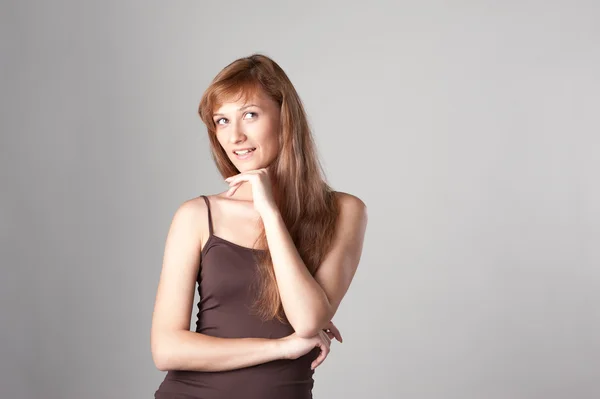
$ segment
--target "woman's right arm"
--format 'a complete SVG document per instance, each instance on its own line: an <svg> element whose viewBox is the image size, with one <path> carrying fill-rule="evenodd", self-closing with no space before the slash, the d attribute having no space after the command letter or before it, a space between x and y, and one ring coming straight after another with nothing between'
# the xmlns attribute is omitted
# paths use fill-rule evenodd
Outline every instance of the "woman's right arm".
<svg viewBox="0 0 600 399"><path fill-rule="evenodd" d="M153 313L150 339L152 356L156 367L161 371L174 370L219 371L236 369L255 365L279 359L286 358L281 340L257 338L220 338L190 331L190 323L197 275L199 270L201 246L201 227L207 224L208 215L206 205L199 197L183 203L175 213L167 236L162 266Z"/></svg>

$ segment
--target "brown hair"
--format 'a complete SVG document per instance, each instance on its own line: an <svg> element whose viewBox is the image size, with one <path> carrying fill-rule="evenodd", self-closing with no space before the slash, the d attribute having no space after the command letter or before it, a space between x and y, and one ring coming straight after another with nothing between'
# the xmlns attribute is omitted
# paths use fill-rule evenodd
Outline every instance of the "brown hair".
<svg viewBox="0 0 600 399"><path fill-rule="evenodd" d="M216 138L216 126L211 114L226 101L236 101L242 97L246 102L257 90L261 90L279 104L281 125L278 154L271 167L272 177L276 182L273 188L274 198L286 226L301 257L312 276L316 272L332 242L338 211L335 191L327 184L302 102L293 85L281 67L269 57L257 53L235 60L220 71L203 94L198 110L200 117L208 130L213 158L219 171L224 178L240 173L230 160ZM269 250L257 254L259 278L258 297L253 308L263 320L275 318L283 322L287 322L282 306ZM260 247L268 246L263 224L261 233L257 241Z"/></svg>

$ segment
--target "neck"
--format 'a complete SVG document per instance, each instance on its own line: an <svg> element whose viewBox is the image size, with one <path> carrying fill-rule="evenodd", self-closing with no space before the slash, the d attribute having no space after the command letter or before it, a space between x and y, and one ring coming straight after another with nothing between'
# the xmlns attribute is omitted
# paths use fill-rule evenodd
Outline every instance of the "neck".
<svg viewBox="0 0 600 399"><path fill-rule="evenodd" d="M243 201L247 201L252 202L253 200L252 185L250 182L245 181L239 186L234 194L231 198ZM273 195L276 195L276 183L270 174L270 178L272 189Z"/></svg>
<svg viewBox="0 0 600 399"><path fill-rule="evenodd" d="M250 182L242 182L240 186L237 189L234 194L231 198L234 198L238 200L249 201L253 201L252 186Z"/></svg>

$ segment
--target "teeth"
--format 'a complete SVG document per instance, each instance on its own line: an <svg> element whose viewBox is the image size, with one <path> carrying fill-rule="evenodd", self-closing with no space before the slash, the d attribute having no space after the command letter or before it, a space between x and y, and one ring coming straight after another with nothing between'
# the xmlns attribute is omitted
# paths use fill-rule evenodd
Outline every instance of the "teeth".
<svg viewBox="0 0 600 399"><path fill-rule="evenodd" d="M254 150L244 150L242 151L235 151L235 153L239 155L243 155L248 153Z"/></svg>

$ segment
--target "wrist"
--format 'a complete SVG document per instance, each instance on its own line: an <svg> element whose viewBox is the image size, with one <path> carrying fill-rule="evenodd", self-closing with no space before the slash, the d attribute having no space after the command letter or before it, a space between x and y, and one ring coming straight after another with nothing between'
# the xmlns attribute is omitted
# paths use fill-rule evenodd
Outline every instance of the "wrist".
<svg viewBox="0 0 600 399"><path fill-rule="evenodd" d="M263 223L268 223L277 222L282 220L281 215L279 209L275 207L276 208L270 208L265 212L261 215L261 217L263 221Z"/></svg>
<svg viewBox="0 0 600 399"><path fill-rule="evenodd" d="M287 350L285 344L284 338L279 338L277 339L272 339L272 349L278 359L288 359L288 355Z"/></svg>

